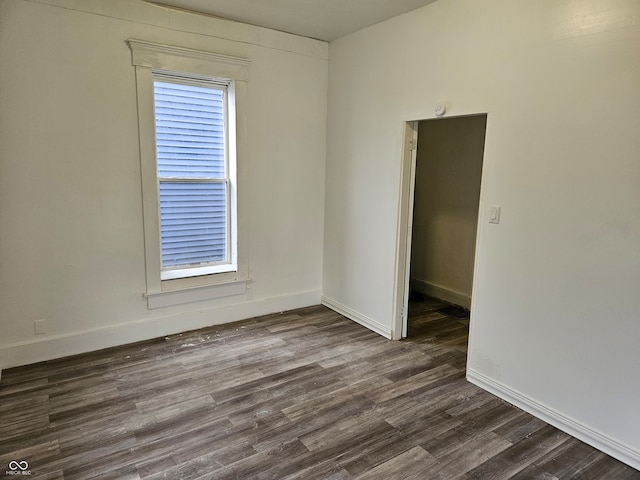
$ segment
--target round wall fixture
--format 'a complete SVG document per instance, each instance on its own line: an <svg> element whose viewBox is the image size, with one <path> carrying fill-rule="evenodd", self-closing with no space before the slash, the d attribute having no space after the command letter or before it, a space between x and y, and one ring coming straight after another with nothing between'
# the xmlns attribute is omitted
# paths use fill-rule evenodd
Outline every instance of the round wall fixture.
<svg viewBox="0 0 640 480"><path fill-rule="evenodd" d="M436 105L435 111L435 115L439 117L444 116L445 113L447 108L445 103L440 103Z"/></svg>

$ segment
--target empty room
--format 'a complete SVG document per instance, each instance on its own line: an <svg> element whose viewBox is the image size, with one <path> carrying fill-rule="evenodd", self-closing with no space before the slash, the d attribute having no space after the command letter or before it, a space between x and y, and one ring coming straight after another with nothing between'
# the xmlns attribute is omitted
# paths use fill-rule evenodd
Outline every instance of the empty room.
<svg viewBox="0 0 640 480"><path fill-rule="evenodd" d="M75 479L508 479L640 479L640 449L640 2L629 0L0 0L0 478Z"/></svg>

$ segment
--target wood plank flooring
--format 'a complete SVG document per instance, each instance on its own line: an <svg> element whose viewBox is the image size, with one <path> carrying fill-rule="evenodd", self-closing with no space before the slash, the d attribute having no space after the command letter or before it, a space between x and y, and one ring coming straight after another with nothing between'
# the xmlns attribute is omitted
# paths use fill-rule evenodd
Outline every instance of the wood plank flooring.
<svg viewBox="0 0 640 480"><path fill-rule="evenodd" d="M0 385L0 478L10 478L10 462L28 462L31 478L40 480L79 479L335 479L640 479L640 473L468 383L464 377L469 320L448 317L438 311L443 305L428 299L412 305L409 340L391 342L323 307L312 307L4 371Z"/></svg>

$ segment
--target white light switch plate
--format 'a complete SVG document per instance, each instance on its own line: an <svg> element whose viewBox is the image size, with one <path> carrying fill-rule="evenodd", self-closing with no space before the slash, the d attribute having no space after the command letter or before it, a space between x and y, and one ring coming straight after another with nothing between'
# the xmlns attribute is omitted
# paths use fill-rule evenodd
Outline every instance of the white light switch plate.
<svg viewBox="0 0 640 480"><path fill-rule="evenodd" d="M501 206L491 206L490 208L489 219L489 223L498 224L500 223Z"/></svg>

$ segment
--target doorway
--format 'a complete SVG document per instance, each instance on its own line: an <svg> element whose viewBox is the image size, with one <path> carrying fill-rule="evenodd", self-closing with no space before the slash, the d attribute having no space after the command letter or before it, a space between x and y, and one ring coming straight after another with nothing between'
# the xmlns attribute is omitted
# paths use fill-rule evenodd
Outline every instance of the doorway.
<svg viewBox="0 0 640 480"><path fill-rule="evenodd" d="M423 300L432 305L434 301L465 311L471 308L476 238L478 223L481 180L487 114L431 119L407 123L406 135L408 146L403 164L403 177L402 194L404 213L401 208L399 233L404 235L399 246L398 271L402 305L395 330L403 338L411 334L409 300Z"/></svg>

